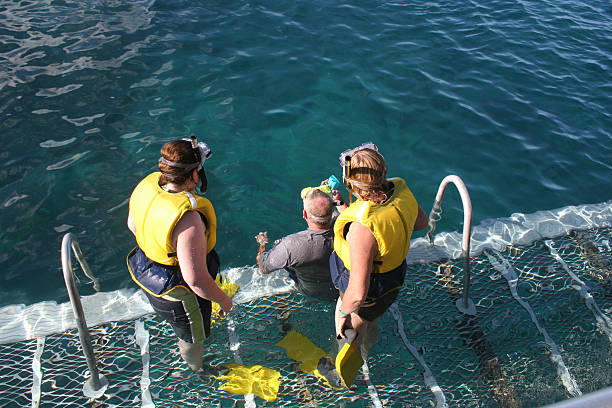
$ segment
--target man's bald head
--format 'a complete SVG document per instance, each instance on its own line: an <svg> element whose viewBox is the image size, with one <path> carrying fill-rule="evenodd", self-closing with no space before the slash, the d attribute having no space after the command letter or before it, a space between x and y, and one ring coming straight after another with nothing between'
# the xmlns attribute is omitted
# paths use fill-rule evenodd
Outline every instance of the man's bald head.
<svg viewBox="0 0 612 408"><path fill-rule="evenodd" d="M320 228L330 228L334 205L330 197L325 193L319 189L312 189L303 200L304 209L307 213L308 219Z"/></svg>

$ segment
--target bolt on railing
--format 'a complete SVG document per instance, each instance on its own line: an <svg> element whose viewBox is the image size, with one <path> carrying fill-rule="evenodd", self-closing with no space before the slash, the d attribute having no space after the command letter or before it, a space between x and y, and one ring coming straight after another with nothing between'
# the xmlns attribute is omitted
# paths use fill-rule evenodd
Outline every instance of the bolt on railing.
<svg viewBox="0 0 612 408"><path fill-rule="evenodd" d="M61 249L61 255L63 274L78 329L81 344L91 377L85 383L83 389L84 395L93 399L98 398L103 395L108 386L108 381L99 372L97 367L89 332L87 326L80 297L75 282L71 259L71 248L74 253L85 275L92 280L96 291L100 291L100 286L99 282L93 275L90 268L81 251L77 241L73 238L71 233L66 233L63 238Z"/></svg>
<svg viewBox="0 0 612 408"><path fill-rule="evenodd" d="M462 298L457 300L456 307L463 313L473 315L477 314L473 301L469 298L470 282L470 264L469 259L472 218L472 207L470 197L467 188L461 178L455 175L449 175L444 178L440 184L433 207L429 215L429 229L427 233L427 238L432 245L434 244L433 233L435 230L436 224L441 218L441 204L444 194L449 183L454 183L460 194L462 200L464 216L464 220L462 242L462 256L464 260L463 293Z"/></svg>

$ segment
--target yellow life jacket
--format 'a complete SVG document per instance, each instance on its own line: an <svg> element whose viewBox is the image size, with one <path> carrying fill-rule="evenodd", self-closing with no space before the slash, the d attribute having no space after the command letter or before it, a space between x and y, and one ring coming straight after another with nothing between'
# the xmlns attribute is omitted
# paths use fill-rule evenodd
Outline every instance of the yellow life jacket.
<svg viewBox="0 0 612 408"><path fill-rule="evenodd" d="M398 267L406 258L410 245L410 239L418 213L418 203L403 179L399 178L388 179L396 186L392 195L384 204L377 204L370 201L358 200L354 202L339 215L334 225L334 250L343 262L346 268L350 271L350 254L349 245L344 234L345 226L350 223L357 222L367 227L373 233L378 245L378 252L374 259L373 273L386 273Z"/></svg>
<svg viewBox="0 0 612 408"><path fill-rule="evenodd" d="M136 229L136 238L138 245L148 258L163 265L177 265L176 249L172 242L172 233L177 223L187 211L196 210L206 218L206 230L207 254L213 249L216 243L216 231L217 221L213 206L208 199L185 191L177 193L166 192L158 183L162 173L156 172L144 178L135 188L130 198L129 207Z"/></svg>

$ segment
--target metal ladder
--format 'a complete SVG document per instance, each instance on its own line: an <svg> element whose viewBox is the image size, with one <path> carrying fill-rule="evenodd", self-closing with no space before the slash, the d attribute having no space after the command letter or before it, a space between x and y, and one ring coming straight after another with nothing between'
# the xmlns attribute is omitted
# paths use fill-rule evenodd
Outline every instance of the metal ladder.
<svg viewBox="0 0 612 408"><path fill-rule="evenodd" d="M83 388L84 396L94 399L101 397L105 392L108 387L108 382L104 376L100 374L97 365L80 297L75 282L72 266L71 253L71 249L78 261L85 275L93 281L94 289L100 292L100 285L98 280L93 275L89 266L82 253L78 243L71 233L66 233L63 238L61 248L61 255L63 275L75 318L84 355L86 359L89 371L91 375L85 382Z"/></svg>
<svg viewBox="0 0 612 408"><path fill-rule="evenodd" d="M432 246L434 242L433 234L435 230L437 221L441 219L442 210L441 209L441 203L447 187L450 183L454 183L460 194L462 200L464 216L464 220L462 242L462 257L464 261L463 292L462 298L457 300L456 305L459 311L465 314L472 315L476 315L476 309L473 301L469 298L470 282L470 247L472 220L472 209L471 200L467 188L461 178L456 175L448 175L441 182L431 211L429 215L429 229L426 236Z"/></svg>

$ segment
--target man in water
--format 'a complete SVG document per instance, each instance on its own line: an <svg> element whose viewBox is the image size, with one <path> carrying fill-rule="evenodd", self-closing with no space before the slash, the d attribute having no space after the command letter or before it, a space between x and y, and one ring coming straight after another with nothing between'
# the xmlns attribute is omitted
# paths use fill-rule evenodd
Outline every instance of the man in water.
<svg viewBox="0 0 612 408"><path fill-rule="evenodd" d="M329 258L333 250L333 241L332 218L334 207L334 203L329 196L319 188L313 188L307 190L303 195L303 217L307 224L307 229L287 236L277 241L276 245L266 252L267 232L261 232L255 237L259 247L256 259L261 272L265 274L285 268L296 282L299 290L304 294L322 300L335 300L338 296L338 292L331 281L329 269Z"/></svg>

